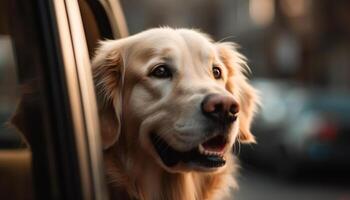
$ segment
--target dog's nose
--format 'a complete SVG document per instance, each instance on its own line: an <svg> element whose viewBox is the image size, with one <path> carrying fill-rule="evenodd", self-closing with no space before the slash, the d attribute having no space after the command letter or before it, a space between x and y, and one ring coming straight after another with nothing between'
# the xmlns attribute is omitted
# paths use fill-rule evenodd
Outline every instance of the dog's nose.
<svg viewBox="0 0 350 200"><path fill-rule="evenodd" d="M202 102L201 107L203 114L208 117L216 121L218 121L225 124L233 123L237 118L236 114L239 112L239 108L238 104L233 97L217 94L211 94L206 96Z"/></svg>

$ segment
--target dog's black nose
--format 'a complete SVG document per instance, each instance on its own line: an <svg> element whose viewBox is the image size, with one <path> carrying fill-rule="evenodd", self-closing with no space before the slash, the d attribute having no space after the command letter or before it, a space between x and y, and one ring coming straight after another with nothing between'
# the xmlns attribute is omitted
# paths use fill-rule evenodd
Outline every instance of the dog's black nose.
<svg viewBox="0 0 350 200"><path fill-rule="evenodd" d="M233 123L237 118L236 114L239 112L239 106L237 102L236 102L234 98L226 95L214 94L210 94L205 97L202 102L201 107L203 114L208 117L220 123L227 124Z"/></svg>

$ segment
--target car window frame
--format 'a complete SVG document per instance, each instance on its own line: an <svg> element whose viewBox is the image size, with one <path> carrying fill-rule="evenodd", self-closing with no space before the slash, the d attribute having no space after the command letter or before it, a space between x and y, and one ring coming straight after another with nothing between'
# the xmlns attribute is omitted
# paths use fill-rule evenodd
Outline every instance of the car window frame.
<svg viewBox="0 0 350 200"><path fill-rule="evenodd" d="M16 0L11 3L15 16L12 23L16 26L11 30L15 34L14 41L18 65L18 76L20 84L25 85L33 80L37 80L34 85L39 92L34 94L38 100L32 107L31 111L25 117L30 118L32 113L37 113L37 122L30 126L35 134L32 134L31 142L35 195L35 199L108 199L107 191L104 176L97 110L90 63L78 1L74 0L63 0L32 2L24 0ZM25 43L20 39L25 36L31 45L29 49L24 49ZM35 49L32 57L24 55Z"/></svg>
<svg viewBox="0 0 350 200"><path fill-rule="evenodd" d="M88 4L92 11L97 22L98 28L101 34L101 39L116 39L126 37L130 34L129 33L124 13L119 0L79 0L84 1Z"/></svg>
<svg viewBox="0 0 350 200"><path fill-rule="evenodd" d="M106 199L106 188L102 187L105 183L102 168L102 149L100 139L98 114L93 81L91 71L91 66L86 42L85 35L78 2L77 0L67 0L63 1L54 1L54 6L60 38L60 42L64 59L65 73L68 89L76 140L76 146L78 153L83 196L84 199ZM70 37L72 41L66 41Z"/></svg>

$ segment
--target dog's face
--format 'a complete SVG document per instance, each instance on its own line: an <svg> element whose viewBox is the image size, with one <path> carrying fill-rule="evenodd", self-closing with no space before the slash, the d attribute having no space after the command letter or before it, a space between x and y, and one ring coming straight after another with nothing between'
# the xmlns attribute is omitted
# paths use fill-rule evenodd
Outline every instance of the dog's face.
<svg viewBox="0 0 350 200"><path fill-rule="evenodd" d="M93 71L98 97L101 121L103 145L107 148L115 144L118 139L123 140L125 148L132 148L134 152L150 155L154 161L168 171L173 172L196 170L203 171L214 171L224 167L236 138L242 142L254 142L254 138L249 131L250 124L255 109L256 99L255 91L247 82L242 72L245 65L243 57L237 52L232 44L226 43L214 43L204 35L193 30L181 29L160 28L150 30L122 40L103 42L93 62Z"/></svg>

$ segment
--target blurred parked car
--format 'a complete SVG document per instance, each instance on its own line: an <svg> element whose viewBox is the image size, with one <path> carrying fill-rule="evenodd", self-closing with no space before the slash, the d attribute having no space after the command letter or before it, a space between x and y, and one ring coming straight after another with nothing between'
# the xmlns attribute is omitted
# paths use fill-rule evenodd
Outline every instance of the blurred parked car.
<svg viewBox="0 0 350 200"><path fill-rule="evenodd" d="M254 84L259 91L262 100L261 109L253 126L253 133L256 135L258 144L253 146L249 146L242 150L242 159L247 162L259 166L273 168L282 175L292 175L300 169L318 169L330 167L334 167L346 169L350 164L350 95L338 92L329 91L325 89L307 88L295 83L276 80L261 79L254 82Z"/></svg>

